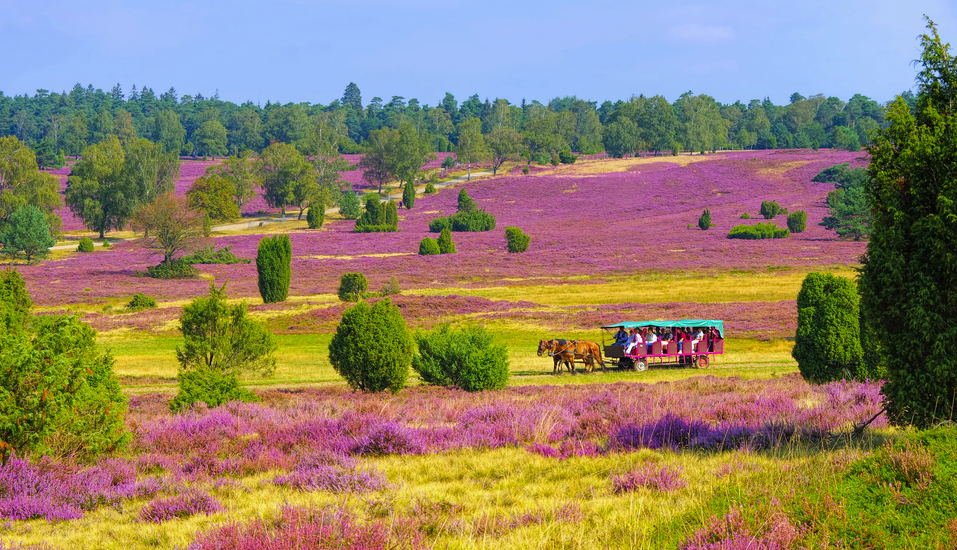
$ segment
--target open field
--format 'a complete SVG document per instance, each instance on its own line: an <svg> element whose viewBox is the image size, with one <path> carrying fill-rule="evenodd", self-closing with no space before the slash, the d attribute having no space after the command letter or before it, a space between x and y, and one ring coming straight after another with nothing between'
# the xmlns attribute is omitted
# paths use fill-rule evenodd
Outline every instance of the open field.
<svg viewBox="0 0 957 550"><path fill-rule="evenodd" d="M791 353L797 317L795 300L805 274L819 270L853 278L865 243L841 241L817 225L827 211L824 198L832 186L809 182L818 171L837 163L865 164L862 153L823 151L754 151L674 157L584 161L567 167L533 166L529 176L505 166L498 177L456 185L417 199L415 209L400 211L399 233L353 234L351 222L329 215L321 231L296 221L215 233L216 245L251 259L264 232L289 233L293 248L291 297L282 304L263 304L257 292L255 264L201 265L200 280L160 281L136 275L159 260L133 239L87 255L64 249L38 265L19 266L39 313L74 312L99 331L98 343L112 350L124 389L131 399L126 423L133 436L127 451L93 464L12 461L0 469L0 517L18 519L0 525L0 543L43 543L55 548L239 548L234 540L335 540L366 548L768 548L819 547L861 536L837 488L848 484L850 465L908 434L887 426L882 416L861 439L846 434L880 409L879 383L842 382L812 387L799 378ZM416 376L397 396L351 393L328 361L328 344L346 307L335 295L341 274L358 271L368 276L372 292L395 276L403 293L391 297L412 330L480 323L508 348L511 376L506 390L478 394L421 385ZM207 292L210 282L225 286L231 302L246 301L251 315L275 333L279 344L275 377L244 380L264 401L172 415L167 404L176 387L179 314L190 300ZM600 326L618 321L712 317L726 321L726 351L706 370L677 368L552 375L552 359L535 354L539 339L557 337L601 341ZM494 232L453 234L457 254L425 257L415 254L431 219L453 212L460 187L499 220ZM808 213L807 232L760 242L726 239L732 225L755 222L764 199ZM513 224L532 236L528 253L507 254L503 234ZM184 161L176 191L182 193L212 162ZM137 291L157 298L158 308L129 314L122 308ZM149 519L155 509L180 506L182 514L162 522ZM703 208L710 208L715 227L703 232L695 225ZM372 190L354 170L343 175L360 189ZM925 540L945 545L957 539L942 531ZM65 226L77 238L83 228L64 216ZM245 212L269 211L256 203Z"/></svg>

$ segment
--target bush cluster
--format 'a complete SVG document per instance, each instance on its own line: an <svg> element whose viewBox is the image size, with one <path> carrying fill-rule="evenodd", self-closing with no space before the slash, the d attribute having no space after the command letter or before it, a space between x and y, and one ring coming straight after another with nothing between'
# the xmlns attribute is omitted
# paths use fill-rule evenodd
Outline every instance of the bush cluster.
<svg viewBox="0 0 957 550"><path fill-rule="evenodd" d="M428 195L430 194L434 194L438 191L437 190L433 183L429 182L430 183L427 183L424 190L424 194Z"/></svg>
<svg viewBox="0 0 957 550"><path fill-rule="evenodd" d="M346 273L341 276L340 283L337 294L341 301L356 302L360 300L365 294L368 288L368 279L361 273Z"/></svg>
<svg viewBox="0 0 957 550"><path fill-rule="evenodd" d="M146 276L157 279L182 279L197 278L200 271L183 258L178 258L166 263L161 263L157 265L148 267L145 273Z"/></svg>
<svg viewBox="0 0 957 550"><path fill-rule="evenodd" d="M778 227L771 221L766 223L760 223L753 225L742 225L734 226L728 234L728 238L745 239L753 240L777 238L783 238L788 237L790 233L788 229Z"/></svg>
<svg viewBox="0 0 957 550"><path fill-rule="evenodd" d="M577 160L578 157L569 150L563 150L559 152L559 159L562 164L574 164Z"/></svg>
<svg viewBox="0 0 957 550"><path fill-rule="evenodd" d="M82 252L86 253L94 251L94 244L92 240L88 237L84 237L80 239L77 249L78 252Z"/></svg>
<svg viewBox="0 0 957 550"><path fill-rule="evenodd" d="M466 190L462 189L458 196L457 212L451 216L445 217L439 217L432 220L429 225L430 232L440 233L445 229L458 232L477 232L495 230L496 218L487 212L478 208L476 202L468 194Z"/></svg>
<svg viewBox="0 0 957 550"><path fill-rule="evenodd" d="M291 280L291 245L288 235L277 235L270 237L266 237L260 240L256 262L258 277L258 287L264 303L283 302L288 296L288 292Z"/></svg>
<svg viewBox="0 0 957 550"><path fill-rule="evenodd" d="M371 306L363 301L345 311L329 346L329 359L334 368L353 389L375 392L386 390L396 393L405 387L412 358L413 339L398 308L393 306L389 298L384 298Z"/></svg>
<svg viewBox="0 0 957 550"><path fill-rule="evenodd" d="M427 384L447 386L456 386L470 392L505 388L509 373L509 360L505 346L495 343L493 335L480 326L469 326L460 330L451 329L448 324L437 330L429 333L416 333L415 338L419 353L412 358L412 367Z"/></svg>
<svg viewBox="0 0 957 550"><path fill-rule="evenodd" d="M252 259L241 258L237 257L231 250L231 245L220 249L215 249L212 247L206 247L202 248L191 255L183 256L181 260L190 264L226 264L251 263Z"/></svg>
<svg viewBox="0 0 957 550"><path fill-rule="evenodd" d="M322 202L319 203L311 204L307 213L307 224L309 229L316 229L321 228L324 222L325 206Z"/></svg>
<svg viewBox="0 0 957 550"><path fill-rule="evenodd" d="M530 242L530 236L523 233L521 228L511 226L506 228L505 234L507 247L509 253L522 253L528 250Z"/></svg>
<svg viewBox="0 0 957 550"><path fill-rule="evenodd" d="M393 200L386 203L381 202L378 195L371 195L366 198L365 211L356 221L354 232L366 233L379 232L393 232L397 231L398 216L397 205Z"/></svg>
<svg viewBox="0 0 957 550"><path fill-rule="evenodd" d="M791 233L801 233L806 230L807 219L807 215L805 211L795 211L787 216L786 221L788 228Z"/></svg>
<svg viewBox="0 0 957 550"><path fill-rule="evenodd" d="M156 308L157 304L155 299L143 293L135 293L125 308L127 312L133 312Z"/></svg>

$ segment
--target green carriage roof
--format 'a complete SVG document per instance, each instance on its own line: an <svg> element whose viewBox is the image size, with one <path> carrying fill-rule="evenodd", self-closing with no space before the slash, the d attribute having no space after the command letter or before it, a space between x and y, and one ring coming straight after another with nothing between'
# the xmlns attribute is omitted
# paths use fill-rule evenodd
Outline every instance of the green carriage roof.
<svg viewBox="0 0 957 550"><path fill-rule="evenodd" d="M612 324L600 327L604 329L623 328L627 329L649 327L678 328L701 327L712 327L716 328L721 338L724 338L723 320L688 319L673 321L661 320L636 322L629 321Z"/></svg>

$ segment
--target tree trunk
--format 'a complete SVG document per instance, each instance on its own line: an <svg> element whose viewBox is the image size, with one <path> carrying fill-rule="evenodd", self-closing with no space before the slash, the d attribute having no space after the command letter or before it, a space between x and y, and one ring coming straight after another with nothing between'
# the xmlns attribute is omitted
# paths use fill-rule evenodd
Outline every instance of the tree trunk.
<svg viewBox="0 0 957 550"><path fill-rule="evenodd" d="M467 181L470 181L470 167L471 163L469 162L467 166L468 166L468 172Z"/></svg>

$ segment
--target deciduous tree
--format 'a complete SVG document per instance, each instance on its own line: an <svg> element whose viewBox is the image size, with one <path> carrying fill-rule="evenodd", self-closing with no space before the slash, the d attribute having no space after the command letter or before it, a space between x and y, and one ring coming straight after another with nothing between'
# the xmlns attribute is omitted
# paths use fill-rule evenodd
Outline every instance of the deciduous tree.
<svg viewBox="0 0 957 550"><path fill-rule="evenodd" d="M133 228L144 233L142 245L150 249L161 251L163 255L162 263L169 264L177 254L192 251L202 246L204 233L203 224L206 213L190 209L186 198L177 196L172 193L165 193L156 197L154 201L139 208L133 219Z"/></svg>

